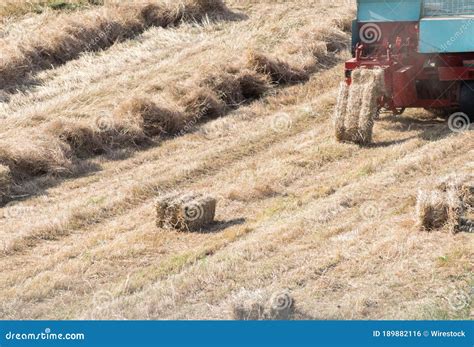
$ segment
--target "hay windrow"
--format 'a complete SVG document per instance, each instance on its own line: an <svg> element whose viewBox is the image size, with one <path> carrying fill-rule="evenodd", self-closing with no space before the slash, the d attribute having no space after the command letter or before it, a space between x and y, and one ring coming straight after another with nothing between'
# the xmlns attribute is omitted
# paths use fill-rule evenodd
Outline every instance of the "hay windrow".
<svg viewBox="0 0 474 347"><path fill-rule="evenodd" d="M243 68L234 73L212 74L191 86L191 91L184 91L184 96L179 100L185 111L163 107L150 99L141 97L133 97L123 102L109 115L97 120L95 126L81 121L58 119L49 124L36 135L34 140L22 143L23 147L10 145L6 142L0 148L0 162L9 165L15 178L21 179L49 174L59 175L71 173L72 163L78 158L84 158L103 153L111 149L138 146L151 143L153 137L175 135L183 131L188 123L194 124L223 116L230 109L238 107L242 103L256 99L266 92L270 85L266 76Z"/></svg>
<svg viewBox="0 0 474 347"><path fill-rule="evenodd" d="M95 129L88 124L59 119L48 125L46 132L51 135L68 144L76 156L81 157L87 157L94 154L98 154L104 152L104 147L102 142Z"/></svg>
<svg viewBox="0 0 474 347"><path fill-rule="evenodd" d="M291 54L300 53L311 56L316 59L316 63L330 63L327 58L330 53L336 53L347 49L349 42L349 35L346 33L351 31L350 30L346 31L343 22L337 23L333 26L323 26L320 24L307 28L302 29L297 35L286 43L285 47L287 52ZM351 22L353 17L349 15L350 20Z"/></svg>
<svg viewBox="0 0 474 347"><path fill-rule="evenodd" d="M237 107L245 101L242 88L239 81L234 74L223 72L221 73L217 73L211 74L203 79L200 83L200 86L205 88L206 87L213 91L218 97L220 99L225 103L227 107Z"/></svg>
<svg viewBox="0 0 474 347"><path fill-rule="evenodd" d="M146 136L151 137L161 135L172 135L181 130L184 125L184 115L179 112L165 108L159 106L151 100L146 98L134 97L124 102L117 107L114 112L114 118L116 123L125 124L130 124L132 128L141 128Z"/></svg>
<svg viewBox="0 0 474 347"><path fill-rule="evenodd" d="M0 48L3 58L0 62L0 89L13 88L27 79L31 73L63 64L68 61L76 58L83 52L96 51L107 48L117 42L132 38L152 26L167 27L177 25L183 21L200 21L206 18L212 18L220 14L223 18L229 11L221 0L189 0L175 5L157 4L149 1L111 6L98 10L89 10L77 15L63 14L58 16L45 26L33 33L25 33L25 37L20 42L6 39L0 41Z"/></svg>
<svg viewBox="0 0 474 347"><path fill-rule="evenodd" d="M62 141L51 136L33 136L27 142L21 139L4 141L0 141L0 163L9 167L14 179L24 179L42 175L61 175L68 174L72 169L72 152L69 146Z"/></svg>
<svg viewBox="0 0 474 347"><path fill-rule="evenodd" d="M266 75L261 74L251 70L239 68L233 69L228 67L227 71L219 73L212 73L197 83L200 88L207 88L207 90L215 94L217 98L224 102L227 109L231 109L239 107L241 104L260 98L270 87L270 82Z"/></svg>
<svg viewBox="0 0 474 347"><path fill-rule="evenodd" d="M226 5L223 0L186 0L181 6L181 18L186 21L193 20L201 21L206 18L219 19L231 19L234 17L229 9Z"/></svg>
<svg viewBox="0 0 474 347"><path fill-rule="evenodd" d="M246 101L250 101L255 100L262 97L270 88L270 82L267 76L263 75L251 70L243 69L237 75L237 80L239 84L242 91L243 96Z"/></svg>
<svg viewBox="0 0 474 347"><path fill-rule="evenodd" d="M262 54L251 53L246 64L239 61L234 65L225 65L208 73L200 72L194 80L189 81L182 90L176 95L179 107L164 107L145 97L133 97L121 103L109 114L102 117L104 122L96 120L94 124L85 122L60 119L51 123L37 135L31 148L27 150L18 150L14 148L3 148L3 162L10 166L14 177L24 178L50 174L67 174L71 171L72 163L78 159L104 153L114 148L139 147L153 143L152 139L186 132L193 125L220 117L246 103L261 97L277 84L288 84L307 81L310 73L292 66L282 60L269 58ZM183 20L183 11L196 14L202 11L215 14L227 10L222 1L190 1L184 6L174 7L174 11L168 11L171 8L151 3L136 5L125 5L108 8L95 17L94 26L83 28L88 23L68 22L64 32L81 44L98 30L110 30L116 33L111 36L101 36L99 41L94 41L95 49L107 44L110 39L130 35L146 26L163 26L174 25ZM56 57L55 48L64 49L67 54L73 54L76 50L75 42L61 42L62 36L54 36L45 53L51 59L58 58L57 63L64 62L63 57ZM104 27L112 16L114 19L110 27ZM128 30L122 29L125 22ZM67 61L71 56L65 55ZM34 46L40 50L41 46Z"/></svg>
<svg viewBox="0 0 474 347"><path fill-rule="evenodd" d="M275 59L254 51L250 51L247 55L247 67L260 73L268 75L274 83L283 84L291 84L304 82L309 79L309 73L302 69L292 66L288 63L279 59Z"/></svg>
<svg viewBox="0 0 474 347"><path fill-rule="evenodd" d="M224 115L226 106L225 102L221 100L215 92L208 88L198 88L193 90L187 95L183 97L180 101L185 110L188 119L195 119L200 122L212 119L215 119Z"/></svg>
<svg viewBox="0 0 474 347"><path fill-rule="evenodd" d="M181 19L181 15L179 10L168 7L161 4L151 4L151 3L139 9L140 14L138 18L140 18L142 24L145 28L153 26L166 28L167 27L177 25Z"/></svg>

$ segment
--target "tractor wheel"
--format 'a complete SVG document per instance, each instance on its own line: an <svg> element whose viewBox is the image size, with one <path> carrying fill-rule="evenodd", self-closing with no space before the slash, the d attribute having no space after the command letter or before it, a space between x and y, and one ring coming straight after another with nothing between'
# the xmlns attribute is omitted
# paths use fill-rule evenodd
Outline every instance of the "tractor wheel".
<svg viewBox="0 0 474 347"><path fill-rule="evenodd" d="M470 120L474 122L474 82L470 81L469 82L465 82L461 87L460 100L460 109L461 111L469 116Z"/></svg>

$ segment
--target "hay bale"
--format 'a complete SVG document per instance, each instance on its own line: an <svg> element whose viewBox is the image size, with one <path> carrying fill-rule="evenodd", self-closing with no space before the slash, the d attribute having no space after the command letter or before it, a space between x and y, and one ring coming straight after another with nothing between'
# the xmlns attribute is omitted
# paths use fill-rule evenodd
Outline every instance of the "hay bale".
<svg viewBox="0 0 474 347"><path fill-rule="evenodd" d="M461 199L460 191L452 189L445 192L446 196L447 214L448 218L447 223L451 231L456 232L460 224L461 217L464 213L465 209L465 205Z"/></svg>
<svg viewBox="0 0 474 347"><path fill-rule="evenodd" d="M337 140L343 142L351 142L363 145L370 143L372 139L374 120L378 110L378 100L385 93L384 78L384 71L381 69L358 69L353 71L352 76L352 82L348 92L343 89L341 89L336 107L334 124L336 128L335 131ZM347 103L344 99L347 98Z"/></svg>
<svg viewBox="0 0 474 347"><path fill-rule="evenodd" d="M171 228L184 231L194 231L201 230L214 221L216 209L216 200L212 197L200 194L190 193L186 194L172 194L160 198L156 200L157 222L157 226L161 228Z"/></svg>
<svg viewBox="0 0 474 347"><path fill-rule="evenodd" d="M440 178L436 183L436 188L442 191L446 192L450 190L453 190L457 191L460 198L466 207L474 207L474 175L470 174L460 174L456 173Z"/></svg>
<svg viewBox="0 0 474 347"><path fill-rule="evenodd" d="M345 119L344 120L345 127L345 131L344 140L351 142L357 142L359 129L359 124L360 108L362 103L363 95L363 87L360 83L361 69L356 69L358 70L353 71L352 79L352 83L349 89L348 99L346 107Z"/></svg>
<svg viewBox="0 0 474 347"><path fill-rule="evenodd" d="M335 136L338 141L344 141L346 131L345 124L345 115L347 107L349 91L349 86L344 82L340 84L335 111L333 122L335 130Z"/></svg>
<svg viewBox="0 0 474 347"><path fill-rule="evenodd" d="M474 209L474 185L473 183L464 184L460 191L463 203L468 207L472 209Z"/></svg>
<svg viewBox="0 0 474 347"><path fill-rule="evenodd" d="M359 122L359 143L363 144L367 144L372 142L373 129L374 125L374 119L377 114L379 106L379 99L385 91L384 80L384 72L380 69L373 70L362 70L362 80L360 83L364 86L362 104L360 109Z"/></svg>
<svg viewBox="0 0 474 347"><path fill-rule="evenodd" d="M420 190L417 197L416 212L417 225L421 228L429 231L441 228L448 222L448 208L446 202L442 193L436 190L426 191Z"/></svg>
<svg viewBox="0 0 474 347"><path fill-rule="evenodd" d="M472 180L472 175L461 174L457 173L453 173L448 175L447 175L438 179L435 183L436 190L437 189L438 189L442 191L446 191L450 189L453 189L460 190L462 186Z"/></svg>
<svg viewBox="0 0 474 347"><path fill-rule="evenodd" d="M247 54L247 66L251 69L253 69L258 72L269 76L273 82L281 84L287 84L298 83L306 81L309 79L309 75L305 70L294 67L287 63L278 59L273 59L263 54L251 51Z"/></svg>
<svg viewBox="0 0 474 347"><path fill-rule="evenodd" d="M11 184L12 182L11 173L9 167L0 164L0 204L4 202L6 198L10 193Z"/></svg>
<svg viewBox="0 0 474 347"><path fill-rule="evenodd" d="M295 301L288 291L285 291L274 294L270 299L269 304L268 319L275 320L289 320L294 315L295 311Z"/></svg>
<svg viewBox="0 0 474 347"><path fill-rule="evenodd" d="M267 301L265 296L263 292L259 290L253 291L242 289L232 298L230 310L232 319L237 320L261 320L265 319L266 305Z"/></svg>
<svg viewBox="0 0 474 347"><path fill-rule="evenodd" d="M461 218L460 223L458 227L458 231L463 232L470 233L474 233L474 221L473 219Z"/></svg>
<svg viewBox="0 0 474 347"><path fill-rule="evenodd" d="M295 313L295 302L292 296L286 291L277 293L273 295L269 295L269 293L262 290L253 290L253 291L242 289L230 299L230 305L231 318L235 320L288 320L292 318Z"/></svg>
<svg viewBox="0 0 474 347"><path fill-rule="evenodd" d="M457 191L451 190L444 192L437 190L420 190L418 194L416 208L416 214L417 224L421 229L430 231L449 226L450 230L455 230L460 223L460 219L464 211L464 207Z"/></svg>

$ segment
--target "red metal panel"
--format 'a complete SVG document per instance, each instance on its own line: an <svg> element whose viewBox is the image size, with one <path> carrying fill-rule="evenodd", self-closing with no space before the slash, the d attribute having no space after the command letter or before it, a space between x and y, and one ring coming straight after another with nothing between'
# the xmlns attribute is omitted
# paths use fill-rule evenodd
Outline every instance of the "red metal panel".
<svg viewBox="0 0 474 347"><path fill-rule="evenodd" d="M415 72L413 66L406 66L399 69L393 73L393 90L392 94L395 107L408 107L415 104L417 101L417 95L415 79L416 77Z"/></svg>
<svg viewBox="0 0 474 347"><path fill-rule="evenodd" d="M439 75L439 79L442 81L466 80L470 80L474 79L474 68L466 67L442 67L438 68Z"/></svg>
<svg viewBox="0 0 474 347"><path fill-rule="evenodd" d="M427 108L444 108L451 107L455 105L451 100L447 99L419 99L415 105L412 106L414 107Z"/></svg>

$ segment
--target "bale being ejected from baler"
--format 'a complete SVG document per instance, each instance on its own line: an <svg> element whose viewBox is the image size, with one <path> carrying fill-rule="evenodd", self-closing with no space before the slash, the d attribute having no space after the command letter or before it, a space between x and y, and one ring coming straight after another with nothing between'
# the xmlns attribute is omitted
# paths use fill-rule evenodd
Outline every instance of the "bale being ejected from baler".
<svg viewBox="0 0 474 347"><path fill-rule="evenodd" d="M374 120L379 110L379 99L385 94L384 71L381 69L358 69L353 71L352 76L352 82L350 86L345 83L341 84L334 116L335 133L337 141L344 142L351 142L363 145L371 142L374 123Z"/></svg>

